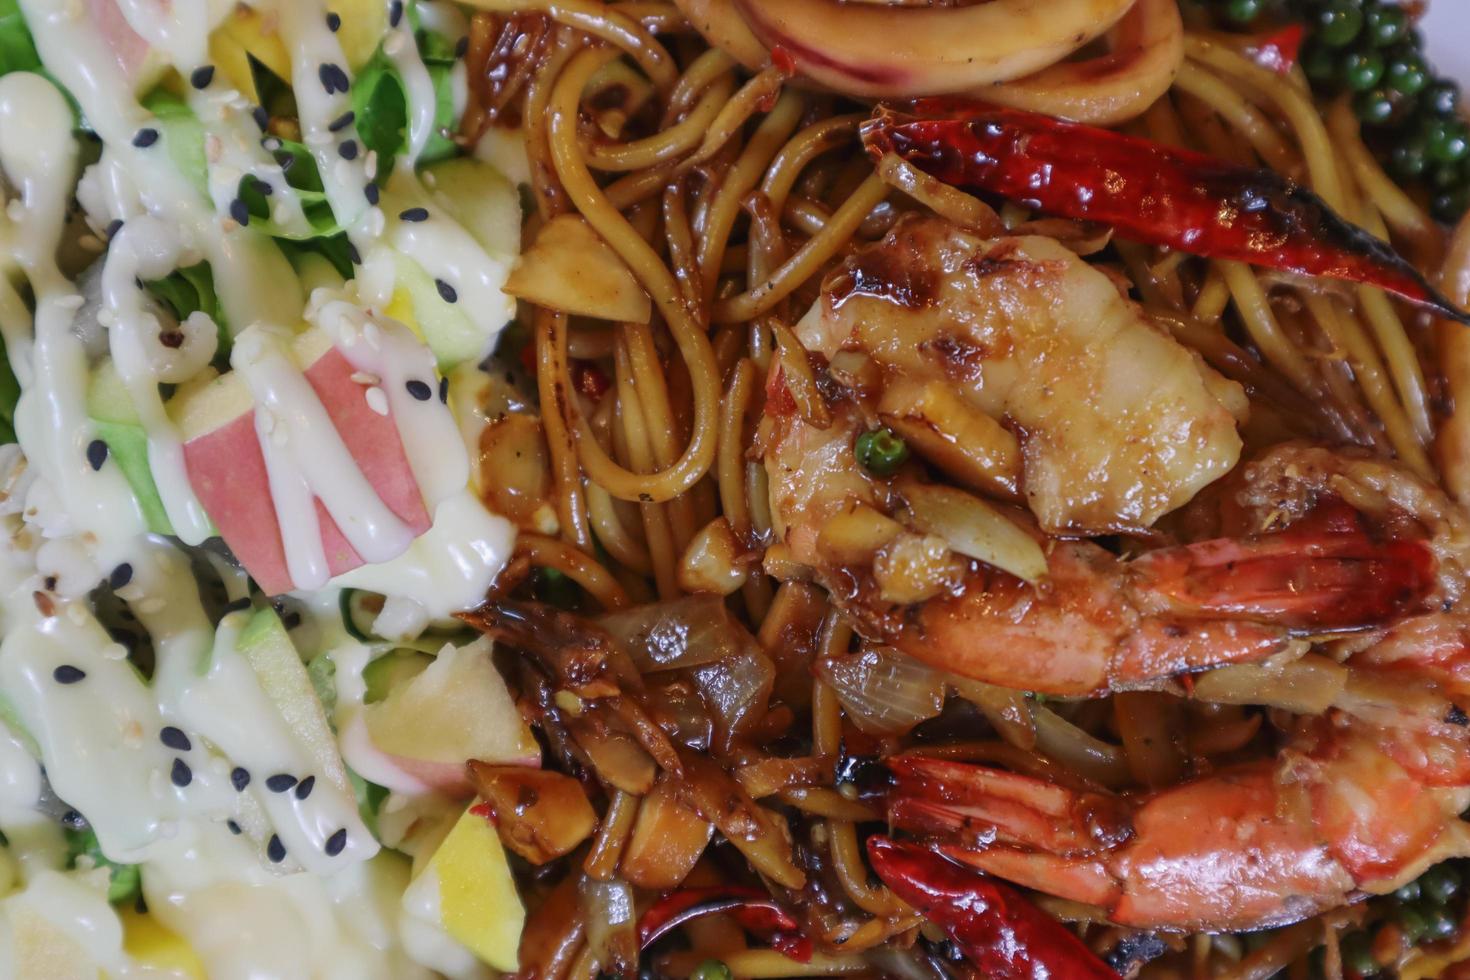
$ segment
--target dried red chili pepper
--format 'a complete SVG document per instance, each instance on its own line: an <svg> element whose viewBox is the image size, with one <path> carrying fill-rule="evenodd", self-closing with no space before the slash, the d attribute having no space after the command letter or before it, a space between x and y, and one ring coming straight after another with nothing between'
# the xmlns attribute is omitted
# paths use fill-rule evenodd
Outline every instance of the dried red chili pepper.
<svg viewBox="0 0 1470 980"><path fill-rule="evenodd" d="M683 889L667 894L644 913L638 922L639 947L645 949L664 935L694 919L711 914L728 913L745 929L767 939L773 947L794 960L808 962L812 954L812 942L800 933L799 923L765 892L752 888L731 886Z"/></svg>
<svg viewBox="0 0 1470 980"><path fill-rule="evenodd" d="M889 889L944 931L974 965L979 975L995 980L1027 980L1044 977L1054 980L1119 980L1118 974L1109 968L1061 923L1042 912L1012 888L918 846L875 835L866 846L873 868Z"/></svg>
<svg viewBox="0 0 1470 980"><path fill-rule="evenodd" d="M1256 63L1268 69L1284 75L1290 72L1299 59L1300 50L1305 34L1305 26L1300 23L1292 23L1270 33L1260 36L1246 51Z"/></svg>
<svg viewBox="0 0 1470 980"><path fill-rule="evenodd" d="M1458 322L1470 324L1470 316L1439 294L1414 267L1387 244L1333 212L1319 197L1274 171L1238 166L1200 153L1044 115L959 100L918 99L905 112L881 105L861 129L864 145L875 160L892 152L919 170L956 187L999 195L1055 215L1112 225L1121 237L1201 255L1377 286Z"/></svg>

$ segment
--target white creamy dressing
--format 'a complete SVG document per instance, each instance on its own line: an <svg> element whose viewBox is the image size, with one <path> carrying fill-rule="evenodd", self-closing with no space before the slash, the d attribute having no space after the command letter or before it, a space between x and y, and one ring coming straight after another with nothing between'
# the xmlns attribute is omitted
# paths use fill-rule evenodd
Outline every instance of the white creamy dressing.
<svg viewBox="0 0 1470 980"><path fill-rule="evenodd" d="M456 974L473 973L474 959L425 919L410 947L399 931L407 861L380 849L362 822L336 746L313 745L235 642L249 614L238 611L211 625L184 552L146 531L140 506L115 460L89 461L88 355L73 321L84 300L54 260L73 188L97 228L122 220L103 261L101 287L108 348L147 438L149 464L168 518L184 543L198 543L212 531L184 470L181 436L157 388L198 374L215 354L218 325L201 313L184 320L178 347L159 343L162 310L137 283L207 260L234 342L231 363L250 389L292 580L321 593L311 599L336 666L339 723L360 712L367 648L343 634L335 611L337 587L371 588L390 597L377 626L387 635L405 637L481 598L510 553L514 529L466 491L470 470L460 426L438 397L434 356L402 326L373 315L393 296L392 262L372 261L397 248L459 291L465 311L490 338L504 325L505 298L473 238L442 210L411 228L370 204L378 162L367 153L348 161L337 148L357 130L339 122L351 99L317 80L322 64L350 72L319 0L265 2L291 55L303 137L317 163L332 211L375 272L370 281L319 291L310 305L290 264L268 235L229 216L241 179L247 174L269 189L272 221L289 235L308 231L300 201L263 142L249 104L220 76L198 90L187 79L208 62L208 33L229 4L115 0L127 24L186 79L189 104L204 129L207 197L180 172L163 142L138 138L155 124L84 4L66 0L20 0L46 68L74 95L104 148L79 181L70 107L51 81L26 72L0 77L0 170L17 197L0 217L0 272L17 267L31 284L35 313L0 274L0 325L23 392L15 423L25 455L0 449L0 821L11 848L0 850L0 895L22 885L0 904L0 976L6 976L5 932L34 919L61 933L110 976L142 976L124 952L102 872L61 874L66 845L55 821L35 809L47 787L86 817L110 860L141 864L150 914L187 939L213 977L427 977L409 957ZM434 524L418 541L368 485L294 360L287 340L304 320L325 331L356 370L376 376ZM404 16L385 47L409 90L410 146L392 179L414 188L413 162L433 132L435 93ZM107 577L152 638L157 662L149 684L91 612L85 594ZM319 500L366 563L328 583L314 501ZM315 780L309 796L268 790L265 779L278 772ZM426 21L464 24L450 6L425 5ZM408 394L408 380L424 380L436 391L427 401ZM188 747L165 744L165 725L187 735ZM279 862L262 857L268 837L286 851ZM464 104L464 66L455 66L457 108ZM329 856L326 841L345 830L346 842ZM231 774L239 767L252 775L242 791Z"/></svg>

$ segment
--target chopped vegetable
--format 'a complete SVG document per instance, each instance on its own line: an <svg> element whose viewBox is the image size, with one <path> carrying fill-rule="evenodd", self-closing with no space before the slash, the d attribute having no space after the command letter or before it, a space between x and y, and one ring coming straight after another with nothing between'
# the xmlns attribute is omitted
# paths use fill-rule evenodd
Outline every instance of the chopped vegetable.
<svg viewBox="0 0 1470 980"><path fill-rule="evenodd" d="M68 828L64 831L66 837L68 852L67 867L72 868L91 866L108 868L110 875L108 901L115 904L129 902L137 898L141 889L141 870L138 865L117 863L107 858L102 852L95 832L89 826L79 830ZM85 860L86 864L78 863Z"/></svg>
<svg viewBox="0 0 1470 980"><path fill-rule="evenodd" d="M379 173L390 172L393 159L408 146L408 104L405 84L391 58L380 49L362 69L352 84L351 101L358 134L364 146L378 154ZM455 155L459 147L443 133L453 131L455 124L450 65L440 61L427 63L427 69L434 86L436 101L433 131L415 163L423 165Z"/></svg>
<svg viewBox="0 0 1470 980"><path fill-rule="evenodd" d="M32 71L41 68L41 63L28 28L16 0L0 0L0 75L18 71Z"/></svg>
<svg viewBox="0 0 1470 980"><path fill-rule="evenodd" d="M855 451L860 464L875 475L887 478L897 472L907 460L910 454L906 441L888 429L877 429L864 432L857 437L855 444Z"/></svg>

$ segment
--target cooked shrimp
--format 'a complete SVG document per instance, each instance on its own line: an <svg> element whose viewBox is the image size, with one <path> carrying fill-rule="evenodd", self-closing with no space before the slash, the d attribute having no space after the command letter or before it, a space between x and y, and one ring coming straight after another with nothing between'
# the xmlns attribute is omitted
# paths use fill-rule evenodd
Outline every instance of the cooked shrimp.
<svg viewBox="0 0 1470 980"><path fill-rule="evenodd" d="M888 803L891 827L929 839L946 856L1027 887L1100 907L1116 923L1137 927L1221 931L1249 930L1287 923L1348 902L1356 893L1386 893L1444 858L1470 853L1470 831L1458 815L1470 802L1470 774L1461 769L1448 784L1420 734L1373 728L1330 717L1309 720L1278 757L1229 769L1152 794L1120 796L1059 785L1005 771L911 753L889 760L896 782ZM1465 729L1451 727L1434 738L1462 759L1470 748Z"/></svg>
<svg viewBox="0 0 1470 980"><path fill-rule="evenodd" d="M1259 661L1286 650L1294 637L1381 626L1406 613L1459 602L1470 543L1466 522L1439 492L1391 466L1306 447L1282 447L1249 468L1231 507L1233 536L1158 549L1126 561L1090 541L1050 540L1043 549L1030 537L1018 535L1037 555L1044 575L1032 583L984 562L954 539L972 531L962 523L999 522L1016 531L1026 520L963 495L956 527L921 526L915 515L918 499L933 492L910 471L885 481L860 467L853 448L863 422L852 402L833 401L825 430L791 412L767 417L764 439L776 527L790 559L809 566L865 634L932 665L1001 686L1064 696L1094 696L1121 689L1167 687L1173 676L1225 664Z"/></svg>
<svg viewBox="0 0 1470 980"><path fill-rule="evenodd" d="M882 242L860 251L826 281L821 299L795 328L806 349L826 356L835 377L856 394L865 411L901 432L962 482L983 483L987 477L964 468L952 443L971 441L975 413L999 423L989 482L1012 480L1047 533L1104 532L1148 527L1236 465L1242 446L1235 427L1247 413L1245 393L1145 318L1108 277L1050 238L981 239L935 217L901 221Z"/></svg>

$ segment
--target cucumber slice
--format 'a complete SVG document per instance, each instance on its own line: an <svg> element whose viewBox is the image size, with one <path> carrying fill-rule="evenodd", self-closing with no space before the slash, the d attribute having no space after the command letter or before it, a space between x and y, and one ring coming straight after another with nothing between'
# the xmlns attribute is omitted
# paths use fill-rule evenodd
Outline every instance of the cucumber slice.
<svg viewBox="0 0 1470 980"><path fill-rule="evenodd" d="M110 360L102 363L92 374L87 394L88 413L94 421L95 434L107 444L110 455L118 464L138 501L148 528L153 533L169 535L174 533L148 463L147 437L125 388Z"/></svg>
<svg viewBox="0 0 1470 980"><path fill-rule="evenodd" d="M424 169L424 183L439 206L454 217L491 256L515 257L520 252L522 218L519 195L512 183L491 165L468 156L438 162Z"/></svg>
<svg viewBox="0 0 1470 980"><path fill-rule="evenodd" d="M344 626L349 635L360 642L371 643L377 639L372 633L372 624L382 609L384 600L382 595L359 589L345 588L340 593L339 604Z"/></svg>
<svg viewBox="0 0 1470 980"><path fill-rule="evenodd" d="M415 650L399 649L373 660L364 668L362 676L366 686L365 703L372 704L383 700L393 690L424 671L433 661L433 657Z"/></svg>

